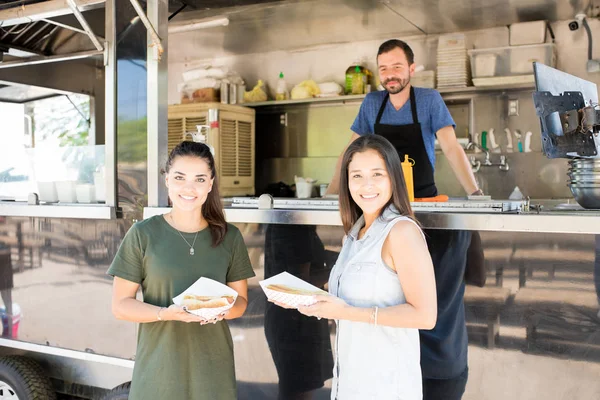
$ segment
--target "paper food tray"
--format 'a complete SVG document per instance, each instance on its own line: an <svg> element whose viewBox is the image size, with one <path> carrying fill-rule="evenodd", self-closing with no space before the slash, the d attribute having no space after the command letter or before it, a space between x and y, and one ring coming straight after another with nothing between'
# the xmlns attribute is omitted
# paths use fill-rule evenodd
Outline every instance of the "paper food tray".
<svg viewBox="0 0 600 400"><path fill-rule="evenodd" d="M207 308L187 311L190 313L207 319L211 319L217 316L221 313L231 308L237 299L238 293L229 287L211 279L203 277L199 279L187 289L173 299L174 304L181 306L185 295L190 294L201 296L234 296L234 302L227 306L216 308Z"/></svg>
<svg viewBox="0 0 600 400"><path fill-rule="evenodd" d="M296 308L301 305L306 306L316 303L315 297L311 295L290 294L268 289L267 286L274 284L288 286L292 288L314 291L324 295L328 295L328 293L286 272L284 272L267 279L259 282L268 299Z"/></svg>

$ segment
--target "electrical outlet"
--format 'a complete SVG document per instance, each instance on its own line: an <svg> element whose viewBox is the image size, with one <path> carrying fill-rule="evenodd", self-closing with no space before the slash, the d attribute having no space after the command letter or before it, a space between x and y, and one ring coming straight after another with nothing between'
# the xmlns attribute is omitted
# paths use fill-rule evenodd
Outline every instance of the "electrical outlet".
<svg viewBox="0 0 600 400"><path fill-rule="evenodd" d="M519 104L518 99L509 99L508 102L508 116L518 116L519 114Z"/></svg>
<svg viewBox="0 0 600 400"><path fill-rule="evenodd" d="M598 60L593 59L587 61L587 68L586 68L588 73L600 72L600 61Z"/></svg>

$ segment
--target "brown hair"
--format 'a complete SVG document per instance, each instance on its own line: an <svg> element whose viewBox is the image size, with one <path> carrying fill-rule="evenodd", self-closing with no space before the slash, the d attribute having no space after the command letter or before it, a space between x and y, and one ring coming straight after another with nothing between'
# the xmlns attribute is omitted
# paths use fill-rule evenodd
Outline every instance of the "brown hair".
<svg viewBox="0 0 600 400"><path fill-rule="evenodd" d="M391 39L381 44L378 50L377 57L382 54L390 52L396 48L400 48L405 54L409 65L412 65L414 62L414 54L412 50L409 45L405 42L401 40L395 39Z"/></svg>
<svg viewBox="0 0 600 400"><path fill-rule="evenodd" d="M218 246L224 239L227 229L227 225L223 211L223 208L219 192L219 187L214 158L209 148L206 144L190 141L183 141L176 146L170 153L165 166L165 172L168 173L175 159L179 157L196 157L204 160L208 163L211 173L211 178L214 179L212 189L208 194L205 202L202 207L202 216L208 223L211 234L213 247Z"/></svg>
<svg viewBox="0 0 600 400"><path fill-rule="evenodd" d="M400 215L407 216L416 221L410 203L402 170L400 158L397 151L389 141L380 135L367 135L359 138L352 142L345 151L342 162L340 173L340 184L339 203L340 211L345 233L348 233L362 214L362 211L352 198L349 189L348 169L353 157L356 153L360 153L370 150L376 151L384 161L391 182L392 194L391 198L381 210L380 215L388 206L393 205L398 211Z"/></svg>

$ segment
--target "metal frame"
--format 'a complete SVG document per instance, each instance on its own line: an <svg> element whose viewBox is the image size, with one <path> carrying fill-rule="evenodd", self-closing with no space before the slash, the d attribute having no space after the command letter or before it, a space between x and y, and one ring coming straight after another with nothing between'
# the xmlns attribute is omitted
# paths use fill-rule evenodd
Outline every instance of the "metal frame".
<svg viewBox="0 0 600 400"><path fill-rule="evenodd" d="M106 190L106 205L116 207L117 205L117 172L116 168L117 158L117 144L116 140L117 124L117 76L116 51L115 0L107 0L105 6L105 35L106 39L105 44L104 58L105 74L105 168Z"/></svg>
<svg viewBox="0 0 600 400"><path fill-rule="evenodd" d="M161 166L167 158L167 134L168 105L167 48L166 44L162 49L163 57L156 57L152 52L148 52L147 59L147 141L148 155L147 159L148 165L148 206L155 207L166 206L169 202L163 178L160 172ZM168 0L149 0L147 4L148 22L157 27L159 36L167 37L168 21ZM156 34L152 29L148 29L148 42L153 44ZM140 16L143 22L146 15L142 12ZM132 4L138 1L132 0Z"/></svg>
<svg viewBox="0 0 600 400"><path fill-rule="evenodd" d="M496 213L492 214L474 213L424 212L415 212L417 218L424 228L433 229L466 230L504 232L532 232L582 234L600 234L600 212L587 211L581 214L554 212L518 214L512 213ZM224 210L227 222L232 223L279 224L302 225L343 226L339 211L307 210L295 210L273 209L268 210L233 208L226 207ZM144 219L171 211L169 207L149 207L144 209Z"/></svg>
<svg viewBox="0 0 600 400"><path fill-rule="evenodd" d="M9 61L4 62L0 63L0 69L17 67L40 64L73 60L93 57L96 56L104 56L104 51L96 50L92 50L88 51L80 52L65 55L61 55L44 57L32 57L22 61L21 60Z"/></svg>
<svg viewBox="0 0 600 400"><path fill-rule="evenodd" d="M65 0L52 0L39 3L15 7L0 11L0 27L6 27L21 24L31 23L33 21L71 14L71 10L65 4ZM79 11L86 11L102 7L106 0L79 0Z"/></svg>
<svg viewBox="0 0 600 400"><path fill-rule="evenodd" d="M50 377L81 385L109 389L125 382L131 381L135 361L125 359L66 349L58 347L0 338L0 354L4 355L11 354L25 355L36 360L45 367L45 370Z"/></svg>
<svg viewBox="0 0 600 400"><path fill-rule="evenodd" d="M154 0L147 1L148 17L144 12L143 8L137 0L129 0L148 31L149 39L152 43L151 47L153 48L153 57L160 61L165 50L161 42L160 36L155 30L154 26L158 26L162 34L162 37L167 37L168 33L166 28L162 33L162 21L157 21L156 15L150 14L156 12L151 10L157 6L160 8L161 0L156 4ZM164 24L168 24L168 17L164 23ZM168 1L167 3L167 13L168 11Z"/></svg>
<svg viewBox="0 0 600 400"><path fill-rule="evenodd" d="M97 50L103 50L103 47L92 30L87 21L78 8L78 6L75 0L66 0L69 7L81 25L85 32L87 34Z"/></svg>

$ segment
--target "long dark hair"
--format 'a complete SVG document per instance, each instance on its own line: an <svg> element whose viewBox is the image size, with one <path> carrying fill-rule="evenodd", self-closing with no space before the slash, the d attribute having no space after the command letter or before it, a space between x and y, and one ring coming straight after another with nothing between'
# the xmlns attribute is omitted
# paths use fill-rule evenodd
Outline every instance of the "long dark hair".
<svg viewBox="0 0 600 400"><path fill-rule="evenodd" d="M392 196L380 212L381 214L389 205L394 205L400 215L406 216L416 221L410 203L407 193L407 189L402 170L400 158L397 151L389 141L380 135L369 135L358 138L349 145L344 154L340 172L340 184L339 201L340 211L345 233L347 234L362 215L362 211L352 198L349 189L348 168L355 154L364 152L368 150L374 150L381 156L384 161L391 182Z"/></svg>
<svg viewBox="0 0 600 400"><path fill-rule="evenodd" d="M202 216L208 223L212 238L212 243L213 247L218 246L224 239L227 229L227 225L223 211L223 208L219 191L219 185L214 158L209 148L206 144L190 141L183 141L176 146L170 153L165 166L165 173L169 172L175 159L179 157L195 157L205 160L209 166L211 173L211 178L214 179L212 189L208 194L205 202L202 207Z"/></svg>

